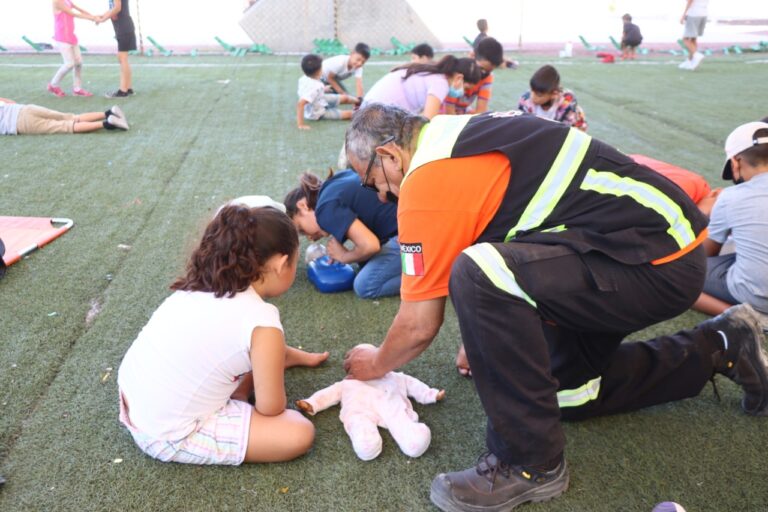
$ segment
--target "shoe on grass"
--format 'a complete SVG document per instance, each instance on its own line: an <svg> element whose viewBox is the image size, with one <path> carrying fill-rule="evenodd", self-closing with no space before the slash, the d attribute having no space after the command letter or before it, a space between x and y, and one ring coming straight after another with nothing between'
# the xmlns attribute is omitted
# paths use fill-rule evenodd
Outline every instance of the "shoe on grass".
<svg viewBox="0 0 768 512"><path fill-rule="evenodd" d="M128 97L130 94L127 92L119 89L114 91L108 92L105 95L106 98L119 98Z"/></svg>
<svg viewBox="0 0 768 512"><path fill-rule="evenodd" d="M126 131L129 130L129 126L127 122L124 118L119 117L115 115L110 115L106 120L108 124L115 128Z"/></svg>
<svg viewBox="0 0 768 512"><path fill-rule="evenodd" d="M678 65L679 70L680 69L687 70L691 70L691 61L687 59Z"/></svg>
<svg viewBox="0 0 768 512"><path fill-rule="evenodd" d="M564 457L559 463L556 468L550 471L542 472L519 466L512 466L500 461L493 453L487 452L479 457L476 466L457 472L439 474L432 482L430 496L432 503L445 512L481 511L486 512L499 512L511 510L518 505L528 502L539 502L558 497L567 490L569 482L569 474Z"/></svg>
<svg viewBox="0 0 768 512"><path fill-rule="evenodd" d="M62 97L66 96L66 94L60 87L56 86L53 85L49 83L47 86L47 90L53 94L58 97Z"/></svg>
<svg viewBox="0 0 768 512"><path fill-rule="evenodd" d="M699 52L695 52L690 61L690 69L692 70L696 69L701 62L704 58L704 54L703 54Z"/></svg>
<svg viewBox="0 0 768 512"><path fill-rule="evenodd" d="M127 120L127 119L122 110L118 105L114 105L110 108L110 112L117 117Z"/></svg>
<svg viewBox="0 0 768 512"><path fill-rule="evenodd" d="M80 88L74 88L72 93L74 96L89 97L93 96L94 95L90 92L84 89Z"/></svg>
<svg viewBox="0 0 768 512"><path fill-rule="evenodd" d="M730 308L723 313L702 323L700 327L717 331L723 338L725 349L714 354L713 359L715 373L724 375L742 388L744 392L742 407L747 414L758 416L768 416L768 356L763 347L765 341L760 317L749 304L740 304Z"/></svg>

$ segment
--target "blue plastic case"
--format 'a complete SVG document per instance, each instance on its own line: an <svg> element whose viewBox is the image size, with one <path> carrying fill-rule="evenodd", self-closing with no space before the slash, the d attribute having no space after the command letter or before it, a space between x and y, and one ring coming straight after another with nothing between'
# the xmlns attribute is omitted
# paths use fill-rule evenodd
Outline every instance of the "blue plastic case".
<svg viewBox="0 0 768 512"><path fill-rule="evenodd" d="M308 265L307 273L310 281L321 293L332 293L352 290L355 276L355 271L350 265L337 262L331 262L328 256L323 256L311 261Z"/></svg>

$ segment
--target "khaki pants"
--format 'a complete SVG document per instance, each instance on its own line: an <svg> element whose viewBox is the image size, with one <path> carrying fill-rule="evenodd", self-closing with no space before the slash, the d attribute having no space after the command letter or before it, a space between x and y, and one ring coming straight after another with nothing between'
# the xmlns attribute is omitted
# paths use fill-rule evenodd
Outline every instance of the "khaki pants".
<svg viewBox="0 0 768 512"><path fill-rule="evenodd" d="M18 134L41 134L74 133L75 114L63 113L35 105L26 105L20 110L17 121L17 130Z"/></svg>

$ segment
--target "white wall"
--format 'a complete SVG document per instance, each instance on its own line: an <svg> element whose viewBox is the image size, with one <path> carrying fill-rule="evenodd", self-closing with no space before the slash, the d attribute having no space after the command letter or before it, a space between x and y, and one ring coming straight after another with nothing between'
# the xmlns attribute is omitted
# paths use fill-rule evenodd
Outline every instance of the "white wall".
<svg viewBox="0 0 768 512"><path fill-rule="evenodd" d="M485 16L489 21L491 35L512 46L518 43L576 41L579 34L591 41L607 41L609 35L620 36L621 14L630 12L643 32L646 42L671 42L680 37L682 29L678 21L686 0L471 0L408 0L438 38L447 44L461 42L463 35L472 38L476 35L475 20ZM133 21L140 21L142 36L151 36L164 45L217 46L213 38L217 35L231 44L251 43L238 24L247 0L221 0L215 3L190 0L130 0ZM23 46L22 34L38 42L50 41L52 33L51 0L0 0L0 45L11 47ZM768 19L768 0L710 0L710 21L702 41L714 43L720 41L746 42L768 40L768 26L735 26L716 24L716 20L733 18ZM99 27L79 19L75 30L84 46L114 46L113 32L109 22ZM77 0L76 4L94 13L101 13L108 8L108 0Z"/></svg>

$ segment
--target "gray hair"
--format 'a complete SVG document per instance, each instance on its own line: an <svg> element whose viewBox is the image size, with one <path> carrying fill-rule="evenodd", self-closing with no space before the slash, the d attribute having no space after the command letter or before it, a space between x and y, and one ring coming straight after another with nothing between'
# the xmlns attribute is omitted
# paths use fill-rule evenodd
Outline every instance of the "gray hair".
<svg viewBox="0 0 768 512"><path fill-rule="evenodd" d="M394 137L395 144L407 150L411 150L414 136L423 125L429 122L424 116L414 115L399 107L377 103L372 103L358 111L353 117L350 125L346 132L345 141L347 155L353 155L358 160L362 162L369 160L375 149L383 141L390 137Z"/></svg>

